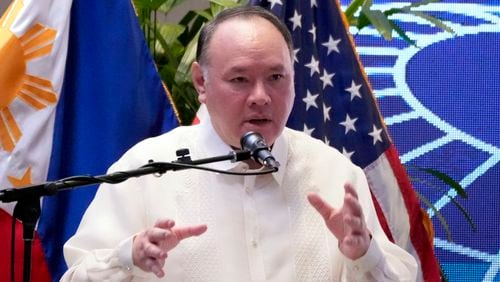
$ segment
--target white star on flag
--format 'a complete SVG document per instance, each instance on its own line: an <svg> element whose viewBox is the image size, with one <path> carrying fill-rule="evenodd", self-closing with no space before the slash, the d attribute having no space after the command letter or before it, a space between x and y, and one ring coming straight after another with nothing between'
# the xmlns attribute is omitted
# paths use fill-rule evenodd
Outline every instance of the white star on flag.
<svg viewBox="0 0 500 282"><path fill-rule="evenodd" d="M305 64L306 67L310 69L310 75L311 77L315 74L313 73L320 73L319 66L319 60L316 60L313 55L311 58L311 62L307 64Z"/></svg>
<svg viewBox="0 0 500 282"><path fill-rule="evenodd" d="M342 147L342 154L346 157L350 159L351 159L351 157L354 153L354 151L348 151L344 148L346 147Z"/></svg>
<svg viewBox="0 0 500 282"><path fill-rule="evenodd" d="M316 129L314 128L309 129L305 123L304 126L303 132L310 136L312 135L312 132Z"/></svg>
<svg viewBox="0 0 500 282"><path fill-rule="evenodd" d="M297 55L300 50L300 48L296 48L298 49L294 49L293 54L294 58L294 62L298 62L297 63L299 62L297 58Z"/></svg>
<svg viewBox="0 0 500 282"><path fill-rule="evenodd" d="M313 37L313 42L316 42L316 27L313 23L311 30L310 28L309 33L311 33Z"/></svg>
<svg viewBox="0 0 500 282"><path fill-rule="evenodd" d="M294 12L294 16L289 19L293 24L292 32L293 30L294 32L296 28L299 27L301 28L301 20L302 16L299 14L298 13L296 9Z"/></svg>
<svg viewBox="0 0 500 282"><path fill-rule="evenodd" d="M307 90L306 98L305 96L302 100L306 103L306 112L311 106L317 108L318 108L317 104L316 103L316 99L318 98L319 94L311 94L309 90Z"/></svg>
<svg viewBox="0 0 500 282"><path fill-rule="evenodd" d="M331 107L327 106L324 103L323 105L323 110L324 122L327 122L325 121L330 120L330 113Z"/></svg>
<svg viewBox="0 0 500 282"><path fill-rule="evenodd" d="M373 127L373 131L368 134L373 137L373 145L374 145L378 142L382 142L382 136L381 138L382 129L378 129L374 124Z"/></svg>
<svg viewBox="0 0 500 282"><path fill-rule="evenodd" d="M271 9L277 4L281 5L282 6L283 4L281 0L268 0L271 4Z"/></svg>
<svg viewBox="0 0 500 282"><path fill-rule="evenodd" d="M324 46L328 48L327 55L328 55L333 51L334 51L340 54L340 49L339 51L338 45L341 41L341 39L334 40L332 36L329 36L329 38L328 42L322 43L322 46Z"/></svg>
<svg viewBox="0 0 500 282"><path fill-rule="evenodd" d="M346 134L351 130L356 131L355 124L355 123L358 119L359 118L350 119L352 118L348 115L350 114L346 114L346 120L339 124L345 127L345 134Z"/></svg>
<svg viewBox="0 0 500 282"><path fill-rule="evenodd" d="M361 84L357 85L356 86L354 79L351 84L351 87L344 89L351 94L351 101L356 97L362 98L362 97L359 90L362 86Z"/></svg>
<svg viewBox="0 0 500 282"><path fill-rule="evenodd" d="M323 73L323 74L320 78L320 79L323 83L323 89L325 89L328 85L333 87L332 79L335 74L336 73L329 74L324 68Z"/></svg>

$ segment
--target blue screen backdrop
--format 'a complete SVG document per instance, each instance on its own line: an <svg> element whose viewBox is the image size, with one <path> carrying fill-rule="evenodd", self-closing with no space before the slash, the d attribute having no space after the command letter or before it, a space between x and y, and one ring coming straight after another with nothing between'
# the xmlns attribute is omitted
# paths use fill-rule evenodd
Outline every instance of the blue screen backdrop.
<svg viewBox="0 0 500 282"><path fill-rule="evenodd" d="M390 133L410 176L417 191L431 201L447 221L452 237L452 242L432 209L427 210L432 218L435 230L435 251L449 281L500 281L500 1L449 1L444 1L423 6L418 9L440 18L454 30L455 34L445 32L426 21L411 15L397 15L392 17L416 43L418 48L408 44L394 33L393 41L385 41L374 28L352 29L357 49L373 88ZM469 198L463 199L451 189L430 176L411 168L411 165L433 168L446 173L459 182L466 190ZM374 1L374 9L386 10L395 7L401 7L415 1L380 1ZM475 231L453 201L457 202L467 210L477 227ZM350 1L342 0L341 4L345 7Z"/></svg>

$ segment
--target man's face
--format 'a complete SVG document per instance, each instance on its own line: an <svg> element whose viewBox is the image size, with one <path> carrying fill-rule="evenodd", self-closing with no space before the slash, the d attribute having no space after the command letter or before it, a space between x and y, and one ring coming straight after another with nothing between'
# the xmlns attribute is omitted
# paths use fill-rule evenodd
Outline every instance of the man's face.
<svg viewBox="0 0 500 282"><path fill-rule="evenodd" d="M293 67L289 50L281 33L269 22L261 18L255 17L250 19L231 19L219 25L208 45L208 59L203 72L197 62L193 66L193 80L199 94L199 101L206 104L213 126L217 132L226 143L235 147L239 147L239 140L247 131L254 131L262 134L268 144L272 144L281 133L285 125L293 105L294 96L293 79Z"/></svg>

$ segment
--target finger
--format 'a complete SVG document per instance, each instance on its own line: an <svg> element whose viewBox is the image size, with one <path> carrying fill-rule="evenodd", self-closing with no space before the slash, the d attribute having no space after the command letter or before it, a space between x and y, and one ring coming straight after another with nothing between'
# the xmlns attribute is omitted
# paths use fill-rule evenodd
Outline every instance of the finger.
<svg viewBox="0 0 500 282"><path fill-rule="evenodd" d="M145 233L147 241L152 243L157 244L159 243L166 238L168 234L168 230L161 229L161 228L154 227L149 229Z"/></svg>
<svg viewBox="0 0 500 282"><path fill-rule="evenodd" d="M156 245L155 244L147 243L144 247L144 255L148 257L156 258L161 259L166 258L166 252Z"/></svg>
<svg viewBox="0 0 500 282"><path fill-rule="evenodd" d="M156 227L164 229L169 229L175 226L175 221L170 219L160 219L155 222L154 227Z"/></svg>
<svg viewBox="0 0 500 282"><path fill-rule="evenodd" d="M344 198L344 204L343 204L346 210L345 212L352 215L359 217L363 217L362 207L357 198L354 197L350 194L346 194Z"/></svg>
<svg viewBox="0 0 500 282"><path fill-rule="evenodd" d="M144 270L147 271L153 272L156 276L160 278L164 276L163 266L164 262L159 262L158 260L151 258L146 258L144 261Z"/></svg>
<svg viewBox="0 0 500 282"><path fill-rule="evenodd" d="M345 237L343 243L351 247L353 247L357 246L360 242L361 239L360 236L350 235Z"/></svg>
<svg viewBox="0 0 500 282"><path fill-rule="evenodd" d="M204 233L207 229L207 225L203 224L203 225L192 226L186 227L173 228L172 230L176 236L179 241L180 241L189 237L196 236L198 236Z"/></svg>
<svg viewBox="0 0 500 282"><path fill-rule="evenodd" d="M344 186L345 194L348 195L348 194L357 199L358 199L358 195L356 190L353 186L353 185L349 183L345 183Z"/></svg>
<svg viewBox="0 0 500 282"><path fill-rule="evenodd" d="M325 220L328 220L334 210L334 208L332 207L317 194L315 193L310 193L306 196L309 202L320 214Z"/></svg>
<svg viewBox="0 0 500 282"><path fill-rule="evenodd" d="M362 219L358 217L350 215L345 215L344 220L345 235L347 236L352 235L362 235L364 230L364 224Z"/></svg>

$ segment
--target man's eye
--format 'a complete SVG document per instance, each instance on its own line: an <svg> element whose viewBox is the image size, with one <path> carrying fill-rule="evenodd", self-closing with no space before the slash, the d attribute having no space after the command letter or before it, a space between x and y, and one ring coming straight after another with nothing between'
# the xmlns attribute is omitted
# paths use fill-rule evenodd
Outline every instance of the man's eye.
<svg viewBox="0 0 500 282"><path fill-rule="evenodd" d="M247 82L247 79L244 77L237 77L233 78L230 80L231 82L240 83Z"/></svg>
<svg viewBox="0 0 500 282"><path fill-rule="evenodd" d="M273 74L270 79L273 80L279 80L284 78L284 75L280 74Z"/></svg>

